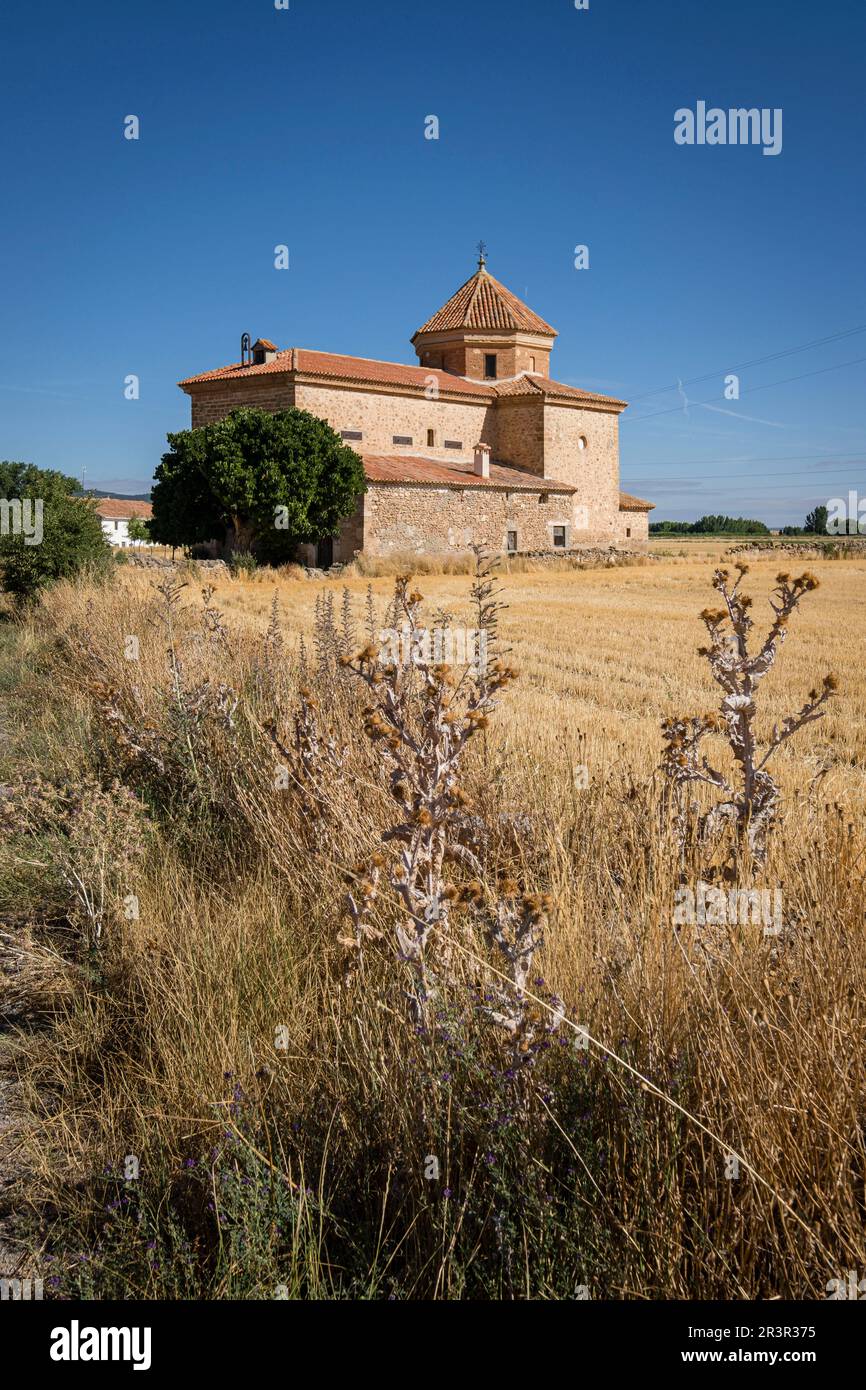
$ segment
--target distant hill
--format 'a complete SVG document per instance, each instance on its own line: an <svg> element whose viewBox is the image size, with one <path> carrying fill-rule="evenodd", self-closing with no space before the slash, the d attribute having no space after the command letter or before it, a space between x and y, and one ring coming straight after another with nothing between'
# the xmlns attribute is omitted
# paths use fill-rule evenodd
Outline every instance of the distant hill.
<svg viewBox="0 0 866 1390"><path fill-rule="evenodd" d="M97 498L113 498L127 500L145 501L147 502L151 501L151 496L150 492L134 494L128 494L115 491L107 491L94 488L89 488L84 492L79 492L74 495L79 496L89 496Z"/></svg>

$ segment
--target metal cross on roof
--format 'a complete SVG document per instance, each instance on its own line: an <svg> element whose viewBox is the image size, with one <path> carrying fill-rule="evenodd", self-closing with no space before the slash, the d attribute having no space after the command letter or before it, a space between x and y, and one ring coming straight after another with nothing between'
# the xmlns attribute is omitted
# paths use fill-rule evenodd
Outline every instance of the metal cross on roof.
<svg viewBox="0 0 866 1390"><path fill-rule="evenodd" d="M487 248L483 240L480 240L477 245L479 256L478 268L480 269L484 268L486 264Z"/></svg>

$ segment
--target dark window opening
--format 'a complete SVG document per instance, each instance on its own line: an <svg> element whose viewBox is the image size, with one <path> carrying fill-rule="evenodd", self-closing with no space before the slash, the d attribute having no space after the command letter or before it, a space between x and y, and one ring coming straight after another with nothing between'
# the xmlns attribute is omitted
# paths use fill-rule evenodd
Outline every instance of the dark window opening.
<svg viewBox="0 0 866 1390"><path fill-rule="evenodd" d="M627 526L626 531L626 538L630 538L631 536L631 528Z"/></svg>
<svg viewBox="0 0 866 1390"><path fill-rule="evenodd" d="M435 447L435 431L432 429L428 429L427 434L427 447L431 448Z"/></svg>
<svg viewBox="0 0 866 1390"><path fill-rule="evenodd" d="M514 554L517 550L517 533L514 529L507 532L507 551Z"/></svg>
<svg viewBox="0 0 866 1390"><path fill-rule="evenodd" d="M546 504L548 501L548 494L541 493L538 500L540 504Z"/></svg>
<svg viewBox="0 0 866 1390"><path fill-rule="evenodd" d="M393 443L397 445L413 445L413 438L410 436L394 435L392 438Z"/></svg>
<svg viewBox="0 0 866 1390"><path fill-rule="evenodd" d="M485 366L484 371L486 379L495 379L497 375L497 359L496 354L485 354Z"/></svg>
<svg viewBox="0 0 866 1390"><path fill-rule="evenodd" d="M444 448L462 450L463 446L462 441L446 440L444 442Z"/></svg>
<svg viewBox="0 0 866 1390"><path fill-rule="evenodd" d="M341 438L344 440L362 440L363 436L362 431L348 430L341 430Z"/></svg>
<svg viewBox="0 0 866 1390"><path fill-rule="evenodd" d="M565 548L566 542L566 530L565 526L553 526L553 544L555 548Z"/></svg>

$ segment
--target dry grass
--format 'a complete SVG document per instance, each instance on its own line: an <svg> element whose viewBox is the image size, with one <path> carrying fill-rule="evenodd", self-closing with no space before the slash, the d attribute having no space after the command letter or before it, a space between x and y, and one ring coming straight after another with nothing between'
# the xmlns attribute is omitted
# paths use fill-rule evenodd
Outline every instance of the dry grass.
<svg viewBox="0 0 866 1390"><path fill-rule="evenodd" d="M702 866L682 866L665 823L657 778L662 718L715 707L714 687L696 652L717 544L700 556L620 569L508 574L501 631L519 671L464 772L475 811L485 827L484 882L507 876L555 901L532 990L543 1013L554 990L570 1014L517 1097L502 1042L480 1023L471 996L478 950L455 917L454 948L460 961L434 1028L417 1031L406 1014L406 972L393 953L394 902L383 893L363 971L344 986L344 884L376 848L391 813L375 752L361 735L360 697L338 672L313 679L319 707L345 757L340 775L322 774L327 810L319 819L274 784L270 720L289 744L298 683L298 639L315 648L315 598L324 586L340 606L342 583L219 579L213 600L229 633L203 630L192 585L175 620L182 692L174 705L148 576L126 569L95 605L74 585L54 589L35 625L14 635L35 669L21 697L16 765L59 777L121 779L147 804L154 825L134 887L140 916L108 915L99 947L86 951L69 925L59 929L68 972L55 1029L23 1047L21 1069L34 1112L31 1154L34 1207L55 1203L67 1220L49 1239L62 1264L76 1247L99 1295L272 1297L279 1284L296 1296L571 1297L584 1284L594 1298L818 1297L839 1271L865 1268L863 1055L866 1025L862 908L866 562L808 562L823 584L799 612L764 689L760 725L789 713L827 669L841 680L826 717L781 749L775 768L784 798L782 823L756 886L782 889L787 929L778 939L753 926L673 928L675 889ZM38 848L15 836L4 853L32 915L62 898L49 834ZM430 574L422 582L426 607L470 624L466 577ZM368 583L382 621L390 580L347 577L361 644ZM160 733L165 777L129 748L124 721ZM756 620L779 567L778 559L752 563ZM277 588L285 647L263 645ZM215 695L221 682L239 695L230 728ZM123 659L127 635L140 635L140 662ZM137 1183L121 1177L126 1154L141 1161ZM28 856L47 865L42 877L20 865ZM580 1026L599 1043L583 1050Z"/></svg>

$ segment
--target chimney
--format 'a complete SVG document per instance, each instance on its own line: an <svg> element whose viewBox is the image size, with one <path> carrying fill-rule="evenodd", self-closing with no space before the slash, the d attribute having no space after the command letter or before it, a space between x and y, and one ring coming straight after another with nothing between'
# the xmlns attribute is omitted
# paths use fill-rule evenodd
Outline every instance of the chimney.
<svg viewBox="0 0 866 1390"><path fill-rule="evenodd" d="M489 478L490 474L490 446L480 441L475 447L473 471L475 475L484 478Z"/></svg>
<svg viewBox="0 0 866 1390"><path fill-rule="evenodd" d="M253 364L260 365L271 361L277 354L278 350L275 344L268 340L259 338L252 346L252 358Z"/></svg>

